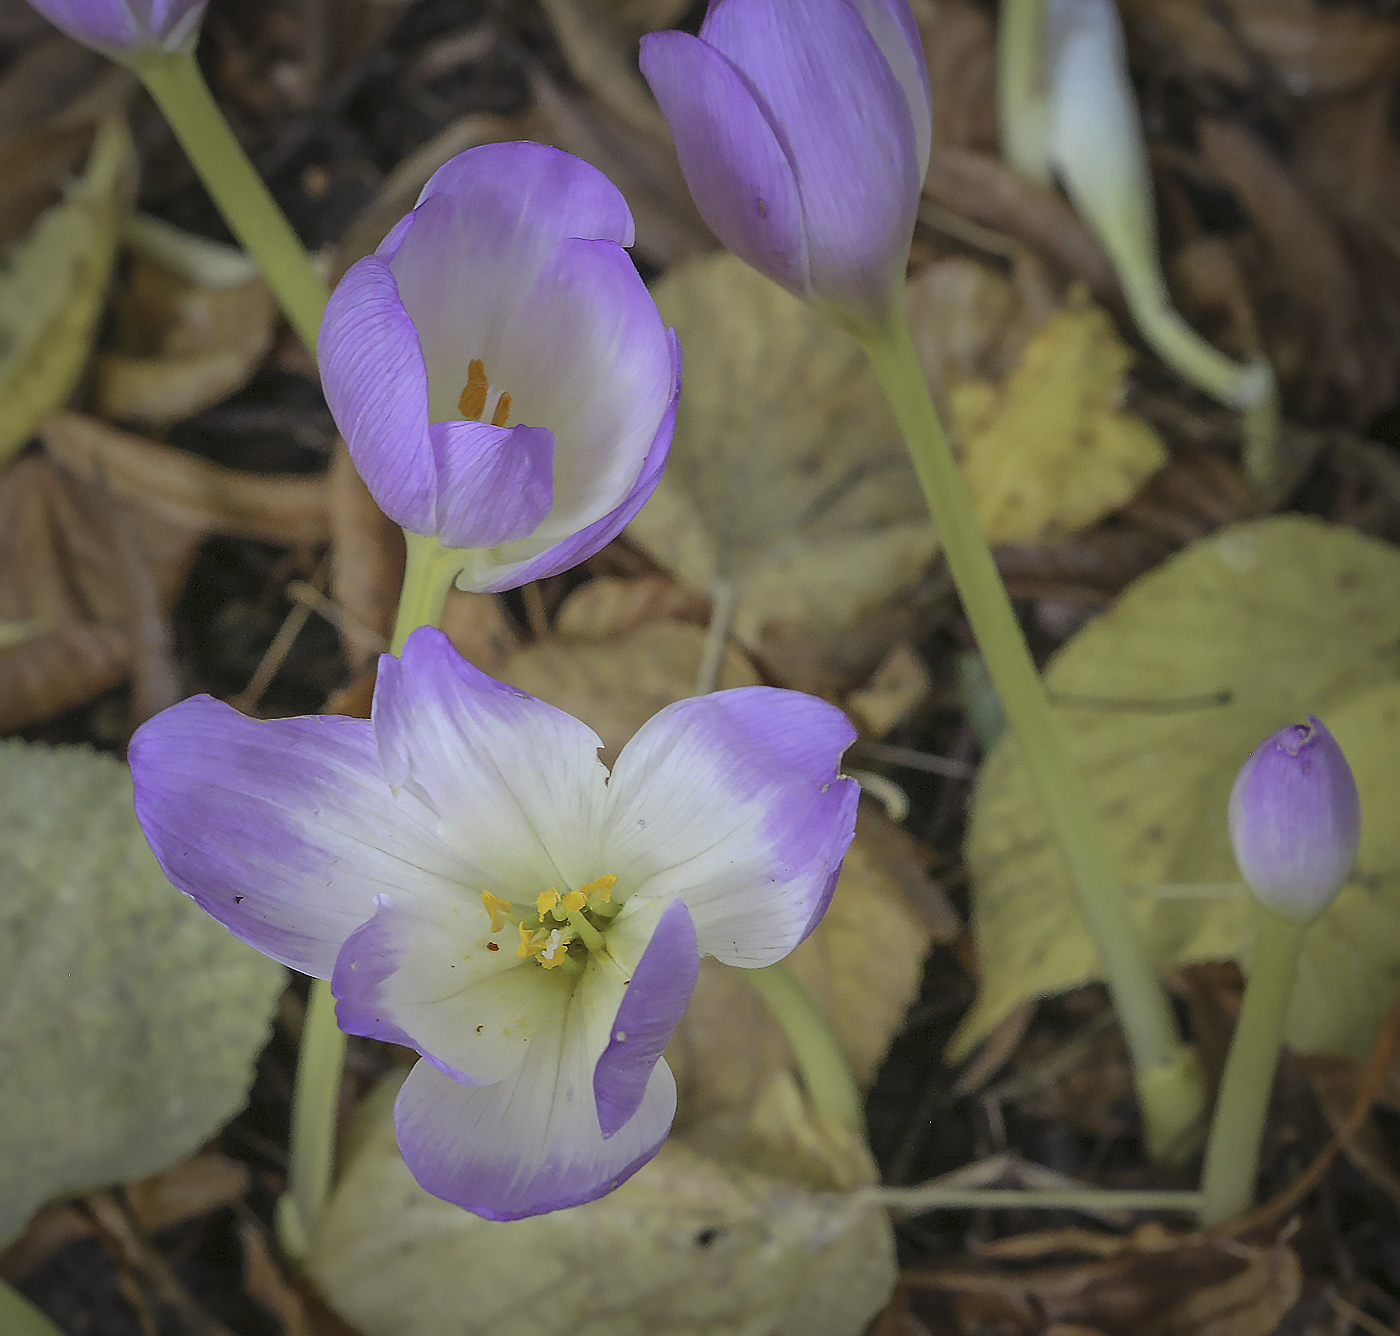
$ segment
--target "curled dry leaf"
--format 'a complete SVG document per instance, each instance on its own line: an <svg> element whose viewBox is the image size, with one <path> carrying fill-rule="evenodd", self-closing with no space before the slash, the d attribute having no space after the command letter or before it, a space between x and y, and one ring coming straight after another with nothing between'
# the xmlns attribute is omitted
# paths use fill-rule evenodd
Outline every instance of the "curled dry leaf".
<svg viewBox="0 0 1400 1336"><path fill-rule="evenodd" d="M328 498L331 544L331 595L351 619L341 629L342 642L352 670L361 671L372 661L391 634L405 565L405 544L402 531L381 512L355 470L343 441L337 443L328 477ZM374 642L346 627L360 625L375 634Z"/></svg>
<svg viewBox="0 0 1400 1336"><path fill-rule="evenodd" d="M1227 526L1138 580L1055 656L1046 683L1057 698L1070 754L1081 768L1149 948L1161 967L1228 958L1247 964L1254 934L1250 905L1230 853L1226 822L1228 795L1238 768L1263 737L1310 712L1322 718L1349 756L1366 812L1391 813L1400 799L1394 756L1400 748L1400 553L1387 544L1301 516L1284 516ZM1099 964L1015 745L1007 739L988 758L976 787L966 853L974 881L973 917L981 971L980 996L953 1044L959 1057L1026 999L1059 992L1099 976ZM1368 819L1352 879L1308 934L1287 1026L1288 1043L1297 1051L1364 1057L1370 1050L1400 972L1400 824Z"/></svg>
<svg viewBox="0 0 1400 1336"><path fill-rule="evenodd" d="M1246 1245L1233 1240L1212 1241L1196 1236L1170 1236L1158 1226L1143 1226L1129 1239L1064 1230L1007 1239L1014 1249L987 1248L982 1251L1006 1259L957 1262L931 1270L905 1274L910 1287L941 1294L954 1312L953 1332L972 1334L994 1329L1012 1336L1034 1336L1085 1331L1130 1332L1139 1336L1270 1336L1301 1293L1302 1279L1298 1258L1285 1243ZM1083 1260L1064 1261L1077 1252Z"/></svg>
<svg viewBox="0 0 1400 1336"><path fill-rule="evenodd" d="M111 115L99 125L82 175L61 201L43 214L22 242L12 249L0 281L0 462L23 445L40 419L67 399L85 366L106 296L122 221L129 209L136 176L135 153L123 118Z"/></svg>
<svg viewBox="0 0 1400 1336"><path fill-rule="evenodd" d="M0 1065L9 1076L0 1085L0 1242L19 1230L32 1210L55 1196L151 1175L190 1154L242 1105L285 976L282 968L234 939L165 880L134 816L129 773L114 759L77 748L52 749L11 741L0 744L0 875L7 890L0 911Z"/></svg>
<svg viewBox="0 0 1400 1336"><path fill-rule="evenodd" d="M891 1231L884 1213L844 1190L874 1177L868 1154L851 1135L812 1126L791 1083L777 1077L744 1124L717 1126L671 1137L655 1158L615 1192L586 1205L510 1223L488 1222L427 1195L412 1179L399 1156L389 1114L395 1086L384 1087L367 1103L343 1174L308 1260L308 1272L332 1305L368 1336L854 1336L888 1299L895 1277Z"/></svg>
<svg viewBox="0 0 1400 1336"><path fill-rule="evenodd" d="M216 532L255 539L284 546L312 545L327 542L331 531L326 479L261 475L216 465L195 455L117 430L89 416L65 412L49 416L40 427L46 451L72 474L142 508L165 521L203 536Z"/></svg>
<svg viewBox="0 0 1400 1336"><path fill-rule="evenodd" d="M33 722L77 707L126 680L132 664L129 638L116 628L73 619L43 631L19 645L0 652L0 733L15 732Z"/></svg>
<svg viewBox="0 0 1400 1336"><path fill-rule="evenodd" d="M272 346L276 305L260 278L233 285L198 285L143 257L136 256L116 297L111 347L98 355L93 393L96 407L104 416L162 427L218 402L242 387Z"/></svg>
<svg viewBox="0 0 1400 1336"><path fill-rule="evenodd" d="M912 468L872 372L854 339L730 255L690 261L667 275L653 292L665 320L676 327L686 354L686 381L669 465L654 495L628 529L629 537L682 582L705 594L728 582L735 590L733 629L740 642L767 659L781 658L784 681L812 689L831 683L834 661L861 622L913 582L938 546ZM873 645L857 681L883 657L887 643ZM800 640L804 653L782 655L784 640Z"/></svg>
<svg viewBox="0 0 1400 1336"><path fill-rule="evenodd" d="M1134 358L1105 313L1090 302L1082 286L1074 288L1061 311L1028 342L1017 366L1000 387L976 380L951 386L948 397L961 464L982 530L991 542L1033 542L1067 535L1118 509L1168 458L1157 433L1140 418L1122 409L1126 373Z"/></svg>
<svg viewBox="0 0 1400 1336"><path fill-rule="evenodd" d="M563 638L596 639L623 634L649 622L663 620L689 621L704 625L710 612L707 599L663 576L654 575L641 577L599 576L591 579L569 594L557 611L554 624L556 633Z"/></svg>

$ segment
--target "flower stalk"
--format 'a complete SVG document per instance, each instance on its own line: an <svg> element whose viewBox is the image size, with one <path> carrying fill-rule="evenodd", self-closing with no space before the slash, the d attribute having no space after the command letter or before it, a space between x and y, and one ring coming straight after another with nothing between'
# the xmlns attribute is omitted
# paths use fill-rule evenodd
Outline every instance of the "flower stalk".
<svg viewBox="0 0 1400 1336"><path fill-rule="evenodd" d="M238 242L254 258L294 331L314 356L329 289L227 123L204 80L192 51L148 49L130 53L124 58L139 77L171 127Z"/></svg>
<svg viewBox="0 0 1400 1336"><path fill-rule="evenodd" d="M1046 813L1104 968L1132 1058L1148 1148L1155 1159L1173 1159L1185 1154L1203 1109L1204 1083L1194 1052L1181 1041L1167 1000L1139 938L1082 778L1066 753L1062 735L935 410L903 315L880 337L866 338L866 350L905 438L967 616Z"/></svg>
<svg viewBox="0 0 1400 1336"><path fill-rule="evenodd" d="M1260 933L1213 1120L1203 1169L1200 1223L1210 1229L1244 1215L1252 1205L1266 1116L1307 923L1260 906Z"/></svg>
<svg viewBox="0 0 1400 1336"><path fill-rule="evenodd" d="M1044 0L1001 0L997 38L998 79L997 84L998 118L1003 156L1020 174L1047 188L1051 182L1049 143L1049 96L1044 63L1045 31Z"/></svg>

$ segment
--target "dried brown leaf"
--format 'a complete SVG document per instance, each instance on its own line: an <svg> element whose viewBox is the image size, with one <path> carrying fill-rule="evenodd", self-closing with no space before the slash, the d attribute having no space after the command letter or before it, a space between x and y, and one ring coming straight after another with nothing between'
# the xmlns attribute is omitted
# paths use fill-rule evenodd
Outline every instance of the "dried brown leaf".
<svg viewBox="0 0 1400 1336"><path fill-rule="evenodd" d="M329 522L332 545L330 593L354 621L386 640L391 636L404 569L405 547L402 531L381 512L354 468L344 444L337 443L328 477ZM378 645L342 628L342 642L353 670L363 669L378 653Z"/></svg>
<svg viewBox="0 0 1400 1336"><path fill-rule="evenodd" d="M120 630L83 621L70 621L43 632L21 645L0 652L0 733L14 732L29 724L83 704L126 680L131 664L131 646Z"/></svg>
<svg viewBox="0 0 1400 1336"><path fill-rule="evenodd" d="M201 534L219 532L287 546L322 544L330 537L329 491L324 477L297 478L255 474L216 465L197 456L120 431L88 416L67 412L51 415L40 427L46 450L72 474L104 489L108 494L130 500L163 520Z"/></svg>
<svg viewBox="0 0 1400 1336"><path fill-rule="evenodd" d="M652 575L634 578L606 576L595 577L569 594L556 612L554 628L557 635L569 638L594 639L623 634L649 622L671 620L706 623L709 613L708 600L664 576Z"/></svg>
<svg viewBox="0 0 1400 1336"><path fill-rule="evenodd" d="M170 1169L146 1179L127 1185L124 1190L128 1206L143 1230L153 1233L237 1202L246 1194L253 1181L248 1165L214 1152L202 1152Z"/></svg>

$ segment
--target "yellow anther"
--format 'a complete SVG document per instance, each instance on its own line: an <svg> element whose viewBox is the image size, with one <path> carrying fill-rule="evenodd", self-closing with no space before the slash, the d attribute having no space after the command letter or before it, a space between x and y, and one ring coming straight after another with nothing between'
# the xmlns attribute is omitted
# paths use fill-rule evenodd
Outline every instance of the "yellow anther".
<svg viewBox="0 0 1400 1336"><path fill-rule="evenodd" d="M587 902L587 897L580 889L566 893L562 899L562 907L566 914L575 913L583 909Z"/></svg>
<svg viewBox="0 0 1400 1336"><path fill-rule="evenodd" d="M520 938L516 953L518 957L525 958L538 954L543 945L544 933L540 930L527 929L521 922L518 926Z"/></svg>
<svg viewBox="0 0 1400 1336"><path fill-rule="evenodd" d="M580 888L580 892L590 900L596 897L600 903L610 903L612 890L618 879L617 875L609 873L599 877Z"/></svg>
<svg viewBox="0 0 1400 1336"><path fill-rule="evenodd" d="M485 409L489 387L483 361L479 359L473 359L469 362L467 383L461 394L458 407L464 418L479 420Z"/></svg>
<svg viewBox="0 0 1400 1336"><path fill-rule="evenodd" d="M560 896L556 889L552 887L538 895L536 902L537 913L541 920L560 903Z"/></svg>
<svg viewBox="0 0 1400 1336"><path fill-rule="evenodd" d="M482 893L482 902L490 918L490 929L492 934L499 932L505 925L513 909L513 903L488 891Z"/></svg>
<svg viewBox="0 0 1400 1336"><path fill-rule="evenodd" d="M511 407L512 400L510 393L502 392L500 396L492 416L491 425L498 427L506 427Z"/></svg>

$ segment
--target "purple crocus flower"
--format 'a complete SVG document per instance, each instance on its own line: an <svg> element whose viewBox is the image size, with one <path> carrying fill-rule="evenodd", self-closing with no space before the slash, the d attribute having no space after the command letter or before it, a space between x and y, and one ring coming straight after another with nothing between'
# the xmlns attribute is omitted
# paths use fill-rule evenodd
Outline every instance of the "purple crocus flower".
<svg viewBox="0 0 1400 1336"><path fill-rule="evenodd" d="M838 765L855 733L838 709L799 693L755 686L677 702L651 719L624 748L610 774L598 758L599 737L573 717L487 677L461 659L440 632L426 627L410 635L401 658L381 658L371 721L329 716L255 721L206 696L184 701L142 726L129 749L140 822L169 879L245 942L291 967L331 982L344 1030L410 1046L422 1055L396 1100L396 1129L405 1161L426 1190L490 1219L512 1219L580 1203L609 1192L656 1153L674 1117L676 1085L660 1054L688 1003L702 953L747 968L774 963L805 938L825 910L854 827L857 790Z"/></svg>
<svg viewBox="0 0 1400 1336"><path fill-rule="evenodd" d="M701 215L728 249L781 285L862 329L884 330L897 306L931 142L931 100L922 46L906 0L714 0L696 38L680 32L653 33L642 39L641 67L669 124L685 177Z"/></svg>
<svg viewBox="0 0 1400 1336"><path fill-rule="evenodd" d="M1342 750L1325 726L1311 714L1305 722L1278 730L1252 753L1239 772L1230 795L1228 823L1236 861L1252 892L1272 911L1307 922L1324 912L1346 881L1356 858L1360 832L1360 803L1356 783Z"/></svg>
<svg viewBox="0 0 1400 1336"><path fill-rule="evenodd" d="M31 6L64 32L78 41L118 60L126 53L145 50L174 50L193 45L207 0L29 0Z"/></svg>
<svg viewBox="0 0 1400 1336"><path fill-rule="evenodd" d="M451 160L430 178L414 211L394 228L375 254L352 265L330 299L320 336L319 359L327 400L357 468L383 511L403 527L462 551L461 588L505 590L576 565L615 537L652 493L670 448L681 355L624 248L633 242L633 219L618 189L593 167L559 150L532 143L500 143L473 148Z"/></svg>

